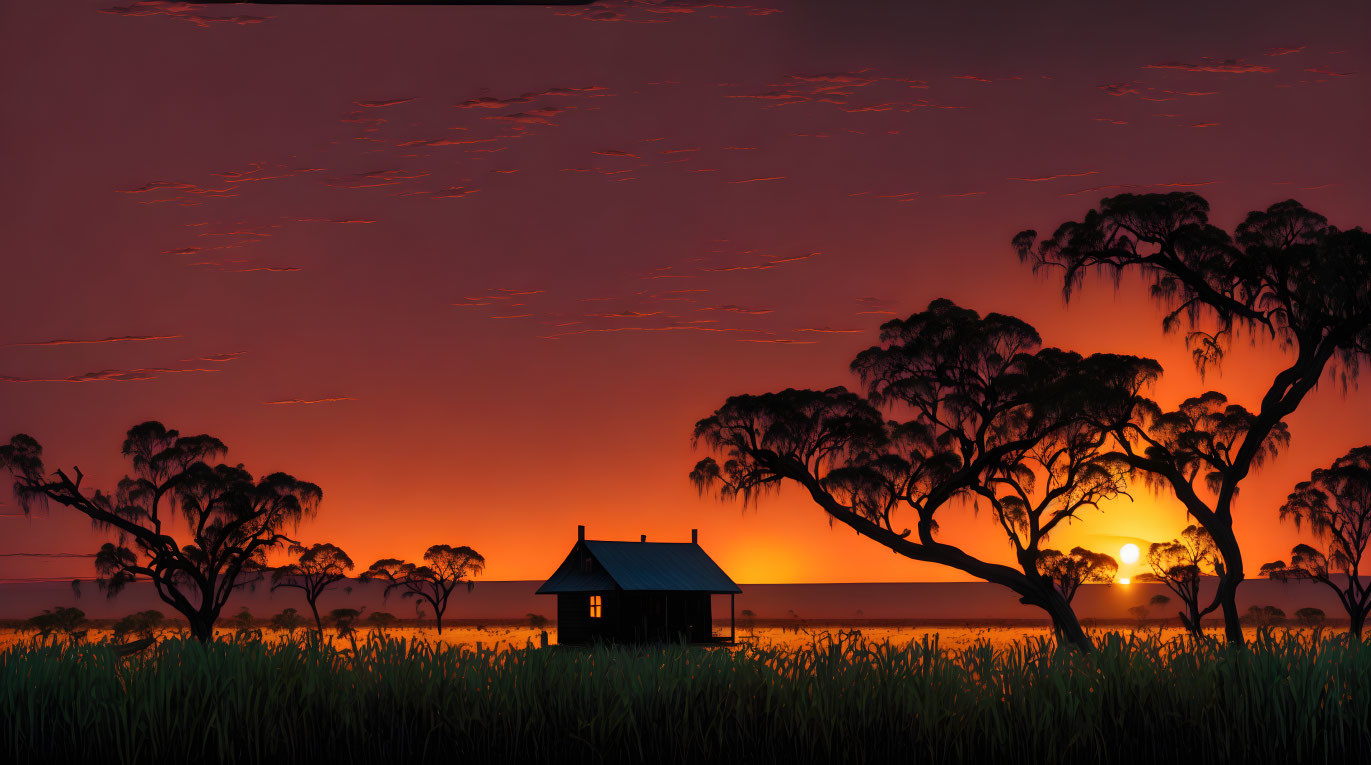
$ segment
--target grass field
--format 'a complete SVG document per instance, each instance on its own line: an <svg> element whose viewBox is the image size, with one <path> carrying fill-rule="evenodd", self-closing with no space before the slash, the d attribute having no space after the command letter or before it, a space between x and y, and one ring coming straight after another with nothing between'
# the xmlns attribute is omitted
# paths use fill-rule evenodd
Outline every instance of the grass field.
<svg viewBox="0 0 1371 765"><path fill-rule="evenodd" d="M1094 762L1354 761L1371 755L1371 647L1325 633L1261 632L1245 651L1149 633L1098 633L1099 652L1088 656L1055 650L1049 641L1022 637L999 641L926 631L914 642L834 631L802 637L788 629L778 641L760 633L757 642L728 651L685 647L572 649L466 645L375 634L321 645L281 640L218 641L208 646L172 638L133 658L117 659L105 645L41 647L20 641L0 650L0 758L20 762L97 761L103 763L217 762L788 762Z"/></svg>

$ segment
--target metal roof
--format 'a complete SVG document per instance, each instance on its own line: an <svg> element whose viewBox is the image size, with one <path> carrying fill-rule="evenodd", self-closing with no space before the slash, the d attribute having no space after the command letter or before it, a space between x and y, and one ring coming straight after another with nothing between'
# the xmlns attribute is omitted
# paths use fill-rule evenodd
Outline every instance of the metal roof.
<svg viewBox="0 0 1371 765"><path fill-rule="evenodd" d="M537 590L538 594L590 592L618 589L628 591L689 591L719 593L741 593L740 589L710 557L696 543L662 543L586 540L582 543L603 570L585 574L572 562L572 554L553 575Z"/></svg>

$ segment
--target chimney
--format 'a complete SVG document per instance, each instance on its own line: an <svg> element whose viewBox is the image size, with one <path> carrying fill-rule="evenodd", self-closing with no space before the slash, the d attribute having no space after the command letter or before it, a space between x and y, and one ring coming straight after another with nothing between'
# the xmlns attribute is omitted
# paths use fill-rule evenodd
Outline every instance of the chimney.
<svg viewBox="0 0 1371 765"><path fill-rule="evenodd" d="M578 525L578 541L585 541L585 525Z"/></svg>
<svg viewBox="0 0 1371 765"><path fill-rule="evenodd" d="M698 544L698 529L691 529L691 540L693 544Z"/></svg>
<svg viewBox="0 0 1371 765"><path fill-rule="evenodd" d="M640 536L640 542L646 542L648 537L644 534Z"/></svg>

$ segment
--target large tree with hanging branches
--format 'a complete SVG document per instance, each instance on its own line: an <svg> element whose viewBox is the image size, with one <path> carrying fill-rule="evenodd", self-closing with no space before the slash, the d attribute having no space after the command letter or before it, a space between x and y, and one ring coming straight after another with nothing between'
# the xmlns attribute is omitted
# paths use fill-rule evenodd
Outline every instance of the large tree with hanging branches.
<svg viewBox="0 0 1371 765"><path fill-rule="evenodd" d="M695 426L694 438L716 454L699 461L690 476L697 487L748 503L788 482L807 494L829 518L910 559L941 564L1012 589L1023 602L1044 609L1062 638L1087 651L1091 646L1065 596L1039 568L1044 542L1057 529L1103 501L1124 495L1125 465L1110 453L1108 426L1134 418L1140 390L1161 373L1151 359L1109 355L1084 356L1042 346L1038 332L1022 320L994 313L985 316L940 299L926 310L882 325L880 344L860 353L850 366L865 386L864 396L841 387L734 396ZM982 559L939 537L939 519L971 503L989 506L988 521L1003 534L1008 546L1007 562Z"/></svg>
<svg viewBox="0 0 1371 765"><path fill-rule="evenodd" d="M1211 534L1220 556L1215 597L1202 613L1222 609L1228 641L1243 642L1235 591L1244 578L1244 563L1234 529L1234 504L1242 481L1285 446L1289 439L1284 422L1326 374L1348 388L1371 353L1371 235L1359 228L1343 231L1292 199L1248 214L1231 234L1210 222L1208 201L1193 192L1108 197L1078 221L1067 221L1041 242L1034 231L1023 231L1012 240L1018 256L1038 270L1061 274L1065 298L1071 299L1089 275L1105 274L1117 284L1125 273L1137 272L1149 283L1152 296L1164 305L1163 330L1183 330L1200 373L1221 363L1239 332L1268 341L1285 357L1254 410L1211 392L1190 399L1172 412L1156 408L1148 421L1119 424L1114 428L1119 455L1139 477L1171 490L1192 516Z"/></svg>
<svg viewBox="0 0 1371 765"><path fill-rule="evenodd" d="M117 540L103 545L94 560L100 584L111 598L132 582L148 579L161 599L187 619L192 635L202 641L212 640L213 627L233 590L262 580L269 552L293 541L285 533L315 511L323 495L320 487L279 472L255 479L242 465L211 464L228 450L219 439L206 435L186 436L157 422L146 422L129 429L121 450L133 467L112 492L86 489L80 468L47 470L41 445L34 438L20 433L0 448L0 468L8 469L14 480L14 492L26 514L36 505L54 503L72 508L90 518L98 528L113 532Z"/></svg>

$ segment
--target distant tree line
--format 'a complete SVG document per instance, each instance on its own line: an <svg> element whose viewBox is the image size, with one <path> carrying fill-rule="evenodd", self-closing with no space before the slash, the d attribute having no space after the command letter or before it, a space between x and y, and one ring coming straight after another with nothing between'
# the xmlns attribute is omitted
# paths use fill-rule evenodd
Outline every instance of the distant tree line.
<svg viewBox="0 0 1371 765"><path fill-rule="evenodd" d="M135 581L148 580L160 599L184 618L194 639L208 642L232 593L271 578L271 589L301 589L319 635L324 631L318 601L330 587L344 580L355 565L342 549L326 542L305 546L289 535L316 512L324 496L321 487L280 471L256 478L242 466L217 462L228 450L222 441L210 435L186 436L153 420L130 428L120 450L132 468L112 492L86 489L81 469L48 471L40 442L23 433L0 445L0 468L10 472L15 496L26 515L33 507L56 503L85 514L101 529L114 532L116 541L104 544L94 557L98 586L111 598ZM469 546L432 545L424 554L425 566L382 558L361 574L361 580L386 579L386 594L399 587L405 596L423 599L432 607L439 633L451 593L460 585L470 589L486 564L484 558ZM61 606L29 621L44 640L60 632L78 640L85 613ZM129 635L151 635L163 621L161 611L143 611L116 624L117 640ZM344 634L354 628L361 611L332 609L331 620ZM246 609L232 620L237 636L246 636L259 628ZM273 625L292 631L300 627L298 611L289 609L271 620ZM296 557L294 562L272 570L267 556L283 548ZM380 629L394 624L393 615L373 612L369 624ZM188 536L178 541L171 526L180 523ZM72 580L73 591L80 597L79 580Z"/></svg>

